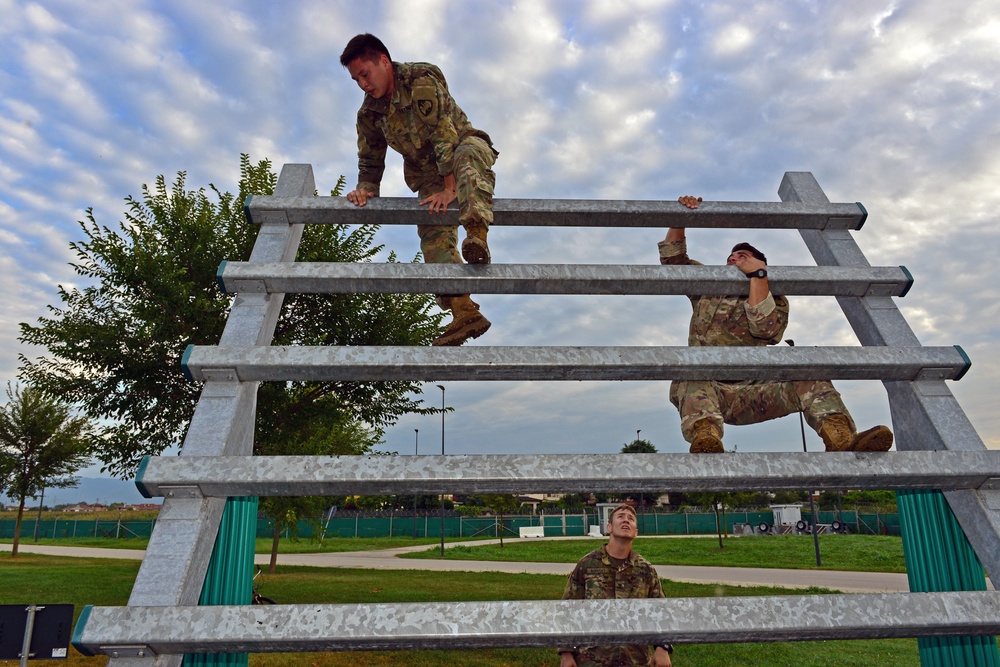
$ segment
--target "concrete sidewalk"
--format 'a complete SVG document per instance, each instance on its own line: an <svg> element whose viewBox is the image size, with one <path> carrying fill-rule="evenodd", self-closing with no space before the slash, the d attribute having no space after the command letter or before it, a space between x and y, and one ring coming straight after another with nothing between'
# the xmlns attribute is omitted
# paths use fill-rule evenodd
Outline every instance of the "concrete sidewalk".
<svg viewBox="0 0 1000 667"><path fill-rule="evenodd" d="M849 593L894 592L908 592L908 582L905 574L815 570L657 565L656 570L662 578L688 583L795 588L822 587ZM568 575L574 565L567 563L549 563L416 559L398 558L400 554L431 549L431 545L372 551L311 554L279 554L278 565L289 565L334 568L523 573ZM19 552L61 556L142 560L146 551L132 550L38 545L21 543ZM269 554L257 554L254 561L265 566L270 560ZM488 544L490 540L465 543L450 543L446 546L461 544ZM11 544L0 544L0 551L11 551Z"/></svg>

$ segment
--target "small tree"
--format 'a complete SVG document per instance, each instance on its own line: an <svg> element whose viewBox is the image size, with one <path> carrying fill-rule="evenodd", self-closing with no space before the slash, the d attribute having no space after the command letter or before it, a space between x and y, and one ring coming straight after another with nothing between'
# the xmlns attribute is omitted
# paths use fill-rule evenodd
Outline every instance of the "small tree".
<svg viewBox="0 0 1000 667"><path fill-rule="evenodd" d="M511 514L517 510L520 506L520 501L517 495L501 494L488 494L478 496L484 505L497 515L499 524L499 535L501 548L504 548L503 535L503 524L504 516Z"/></svg>
<svg viewBox="0 0 1000 667"><path fill-rule="evenodd" d="M728 536L728 532L725 515L725 507L730 498L731 494L718 492L699 492L687 494L688 499L692 502L703 507L710 507L716 516L717 530L720 550L724 548L723 535ZM722 512L720 519L720 508Z"/></svg>
<svg viewBox="0 0 1000 667"><path fill-rule="evenodd" d="M75 486L79 481L71 475L89 463L93 434L89 419L79 416L71 416L69 407L32 387L14 388L8 383L7 390L8 403L0 408L0 468L9 487L9 495L17 501L18 507L12 550L12 557L17 555L25 501L47 487L65 488Z"/></svg>

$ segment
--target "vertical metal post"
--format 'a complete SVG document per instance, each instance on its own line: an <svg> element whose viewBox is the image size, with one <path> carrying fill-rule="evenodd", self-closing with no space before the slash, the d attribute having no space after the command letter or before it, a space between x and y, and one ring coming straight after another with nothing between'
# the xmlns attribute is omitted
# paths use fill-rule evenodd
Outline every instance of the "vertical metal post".
<svg viewBox="0 0 1000 667"><path fill-rule="evenodd" d="M44 501L44 487L42 487L41 492L41 496L39 502L38 510L35 523L33 540L36 544L39 538L39 528L41 519L42 509Z"/></svg>
<svg viewBox="0 0 1000 667"><path fill-rule="evenodd" d="M36 611L44 608L44 606L39 606L31 604L26 607L27 615L25 632L23 640L22 649L20 656L20 667L27 667L29 656L30 658L30 646L33 632L33 628Z"/></svg>
<svg viewBox="0 0 1000 667"><path fill-rule="evenodd" d="M417 530L417 515L418 496L415 492L413 507L414 507L413 522L413 536L415 540L418 537ZM415 429L415 457L419 452L419 429Z"/></svg>
<svg viewBox="0 0 1000 667"><path fill-rule="evenodd" d="M817 567L821 567L821 556L818 538L817 521L815 503L812 490L808 490L810 502L810 508L811 514L810 518L811 530L813 535L816 563ZM804 417L802 411L799 411L800 421L800 428L803 447L803 451L807 453L806 439L804 425ZM790 346L794 346L794 342L791 338L785 341Z"/></svg>
<svg viewBox="0 0 1000 667"><path fill-rule="evenodd" d="M219 534L227 501L221 498L166 498L164 502L129 600L129 606L167 606L196 604L206 586L213 553L256 538L256 514L242 516ZM185 437L181 456L252 455L258 383L221 377L205 382ZM219 345L265 346L271 343L284 298L284 293L242 293L234 300ZM303 224L290 224L283 212L262 215L250 262L294 261L303 230ZM277 196L311 196L316 190L311 165L285 165L282 169L273 193ZM180 654L142 658L111 658L108 667L153 667L178 667L184 658ZM252 571L241 581L224 577L228 586L237 585L237 592L251 590Z"/></svg>
<svg viewBox="0 0 1000 667"><path fill-rule="evenodd" d="M639 503L640 509L642 513L640 527L642 533L645 534L646 533L645 526L645 513L643 508L644 504L644 494L640 493ZM639 444L641 429L637 429L636 434L636 445L638 448Z"/></svg>
<svg viewBox="0 0 1000 667"><path fill-rule="evenodd" d="M445 556L444 522L444 496L443 490L440 499L440 551L442 560ZM445 387L442 385L436 385L442 392L442 425L441 429L442 445L441 449L442 457L445 453Z"/></svg>

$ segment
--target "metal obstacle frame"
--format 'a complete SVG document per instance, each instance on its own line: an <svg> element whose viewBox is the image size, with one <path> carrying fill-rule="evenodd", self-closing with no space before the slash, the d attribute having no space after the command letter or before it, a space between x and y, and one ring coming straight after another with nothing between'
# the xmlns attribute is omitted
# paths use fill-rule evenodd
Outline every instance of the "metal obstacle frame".
<svg viewBox="0 0 1000 667"><path fill-rule="evenodd" d="M368 493L377 488L403 494L448 491L618 488L594 471L614 469L616 456L587 457L491 457L488 465L471 465L459 457L406 457L406 462L373 462L370 457L275 461L251 457L257 385L270 379L513 379L674 379L678 377L816 377L881 379L887 388L898 450L881 455L749 454L713 456L655 455L625 486L669 484L694 489L864 486L866 476L882 488L940 489L989 577L1000 582L1000 483L996 453L988 452L944 382L960 378L970 364L962 349L922 347L891 298L904 295L912 280L903 267L870 267L851 235L868 217L861 204L832 204L809 173L787 172L779 189L781 203L706 202L692 212L673 202L496 200L494 225L533 225L798 229L819 267L774 267L774 282L793 293L834 295L861 342L861 348L714 349L710 348L289 348L270 345L285 290L537 293L727 293L747 286L724 267L578 267L399 265L301 265L293 263L304 224L413 224L427 219L414 200L381 198L358 210L339 198L317 197L310 165L284 165L274 196L249 199L247 217L262 227L249 262L223 264L219 282L237 294L219 347L192 347L185 356L185 372L205 383L179 459L148 459L138 481L142 489L166 497L127 607L87 607L78 624L73 644L84 653L106 653L115 665L179 666L183 653L375 649L460 648L598 643L778 641L896 637L984 637L1000 633L1000 594L993 591L748 598L357 605L197 606L227 494ZM458 224L454 211L440 217L439 224Z"/></svg>

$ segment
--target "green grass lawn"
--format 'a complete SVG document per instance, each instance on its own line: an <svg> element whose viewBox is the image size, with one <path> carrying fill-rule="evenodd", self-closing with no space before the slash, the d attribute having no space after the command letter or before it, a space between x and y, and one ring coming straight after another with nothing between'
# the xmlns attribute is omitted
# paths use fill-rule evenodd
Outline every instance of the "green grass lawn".
<svg viewBox="0 0 1000 667"><path fill-rule="evenodd" d="M383 549L422 545L439 545L440 538L381 537L369 538L327 538L321 544L318 540L301 539L295 540L284 538L279 541L279 553L326 553ZM37 541L38 545L130 549L144 550L148 543L148 538L65 537L67 538L41 538ZM257 538L255 547L256 553L267 554L271 553L272 542L271 538ZM20 545L29 545L37 543L30 537L21 537ZM472 538L446 538L446 542L471 541ZM12 543L12 538L0 538L0 543Z"/></svg>
<svg viewBox="0 0 1000 667"><path fill-rule="evenodd" d="M350 603L533 599L560 598L565 581L563 576L522 574L359 570L281 567L277 573L265 575L260 584L263 593L281 603ZM15 559L0 555L0 604L73 603L78 614L84 605L125 605L140 563L133 561L64 558L22 554ZM916 640L855 641L705 645L678 647L674 662L685 667L724 665L830 666L837 665L911 665L919 663ZM315 667L361 667L402 664L429 667L452 665L526 667L559 664L553 649L493 649L461 652L434 651L300 654L259 654L250 657L252 667L310 666ZM685 584L664 581L665 593L671 597L694 597L728 595L779 595L826 592L818 589L794 592L775 588ZM88 658L71 649L69 660L58 662L67 667L104 665L104 657ZM12 667L17 661L0 661Z"/></svg>
<svg viewBox="0 0 1000 667"><path fill-rule="evenodd" d="M815 551L812 537L804 534L767 537L726 538L721 550L716 538L637 538L635 549L654 564L807 569L815 569ZM823 535L819 537L823 569L860 571L906 573L901 538L896 536ZM452 546L446 548L446 559L572 563L604 541L593 539L565 540L524 540L513 538L504 541L504 545ZM280 540L279 553L321 553L359 551L426 545L426 551L404 556L414 558L440 558L437 538L384 537L380 538L332 538L319 542L307 540ZM77 546L132 549L145 549L147 539L62 538L58 539L40 539L39 544L58 546ZM271 542L267 539L258 539L256 545L257 554L270 554ZM445 543L468 541L450 537ZM24 539L25 546L34 543Z"/></svg>
<svg viewBox="0 0 1000 667"><path fill-rule="evenodd" d="M722 550L717 539L697 538L637 538L633 544L635 550L654 564L804 569L816 569L815 549L812 535L784 535L783 536L726 538ZM822 569L901 573L906 571L901 538L891 536L819 535ZM525 562L574 562L605 541L596 539L566 540L505 540L504 545L458 546L447 548L445 554L447 559ZM440 551L430 547L425 551L403 556L409 558L440 558Z"/></svg>

